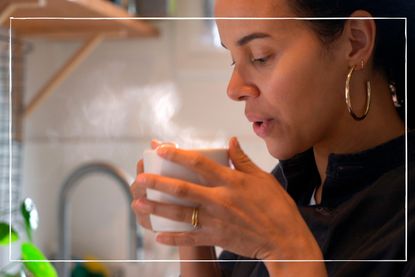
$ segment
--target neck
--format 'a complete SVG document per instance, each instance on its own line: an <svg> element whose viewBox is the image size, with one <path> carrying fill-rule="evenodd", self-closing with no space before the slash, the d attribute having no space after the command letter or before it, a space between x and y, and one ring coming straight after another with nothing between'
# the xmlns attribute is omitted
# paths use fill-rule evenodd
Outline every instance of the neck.
<svg viewBox="0 0 415 277"><path fill-rule="evenodd" d="M320 203L323 189L323 185L326 178L326 172L328 161L328 157L331 153L344 154L359 152L376 146L384 143L403 134L405 129L404 124L398 115L392 102L388 87L386 83L382 83L377 86L373 86L373 92L371 107L366 118L361 121L355 121L346 110L339 124L318 143L313 146L315 160L321 180L321 184L317 189L315 196L316 203Z"/></svg>

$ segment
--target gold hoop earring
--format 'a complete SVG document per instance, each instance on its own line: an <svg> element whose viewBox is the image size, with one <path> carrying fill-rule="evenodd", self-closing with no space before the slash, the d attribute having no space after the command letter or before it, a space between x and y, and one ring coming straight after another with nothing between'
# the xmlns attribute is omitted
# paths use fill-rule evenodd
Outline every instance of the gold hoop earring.
<svg viewBox="0 0 415 277"><path fill-rule="evenodd" d="M370 107L371 97L371 86L370 81L366 81L366 91L367 95L366 102L366 106L364 114L362 116L358 116L353 112L351 103L350 94L350 82L351 78L356 66L353 66L350 70L347 76L345 86L345 98L347 107L350 114L356 121L360 121L364 119L367 115L369 111Z"/></svg>

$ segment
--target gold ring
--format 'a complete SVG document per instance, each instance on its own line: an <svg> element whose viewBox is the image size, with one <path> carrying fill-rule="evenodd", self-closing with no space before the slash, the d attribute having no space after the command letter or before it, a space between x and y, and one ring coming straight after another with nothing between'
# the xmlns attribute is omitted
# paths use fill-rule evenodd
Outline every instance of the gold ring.
<svg viewBox="0 0 415 277"><path fill-rule="evenodd" d="M196 206L194 209L193 207L192 218L192 225L194 229L197 229L199 226L199 220L198 218L199 210Z"/></svg>

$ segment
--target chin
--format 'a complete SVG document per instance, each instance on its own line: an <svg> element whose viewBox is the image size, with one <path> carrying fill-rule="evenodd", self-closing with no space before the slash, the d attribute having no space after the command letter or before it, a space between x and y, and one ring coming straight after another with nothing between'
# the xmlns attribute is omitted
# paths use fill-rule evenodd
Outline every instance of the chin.
<svg viewBox="0 0 415 277"><path fill-rule="evenodd" d="M292 144L280 143L276 143L275 140L271 141L269 140L265 140L266 145L269 153L275 158L279 160L286 160L291 158L297 154L302 152L304 152L297 149Z"/></svg>

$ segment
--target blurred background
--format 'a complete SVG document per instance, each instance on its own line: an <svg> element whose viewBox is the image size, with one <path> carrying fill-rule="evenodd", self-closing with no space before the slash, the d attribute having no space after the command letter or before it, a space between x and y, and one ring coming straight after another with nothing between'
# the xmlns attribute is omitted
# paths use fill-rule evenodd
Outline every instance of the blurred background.
<svg viewBox="0 0 415 277"><path fill-rule="evenodd" d="M158 19L144 20L145 17L213 17L213 0L138 0L134 1L76 0L3 0L0 4L0 87L1 97L0 140L1 220L9 220L9 204L14 212L23 198L30 197L36 205L39 215L39 226L34 235L34 241L51 260L67 257L75 259L122 260L173 260L178 258L176 249L154 243L154 234L130 223L130 200L126 192L126 183L130 184L135 177L135 166L152 138L177 142L182 148L226 146L230 136L238 136L243 147L253 160L265 170L270 171L277 162L267 153L264 142L253 134L250 123L244 118L244 104L230 101L226 94L226 86L231 73L231 57L220 45L214 20L176 20ZM154 262L142 263L102 263L101 276L179 276L179 262ZM68 20L61 17L127 17L137 16L143 18L128 20ZM0 249L0 268L9 262L9 252L6 246ZM18 247L12 246L11 258L18 258L20 254ZM33 18L24 20L17 17L46 17L60 17L44 20ZM10 148L12 152L12 171L8 171ZM77 264L66 264L68 273ZM8 71L11 53L12 71ZM8 36L11 25L12 39ZM9 85L13 90L9 97ZM10 137L10 122L13 131Z"/></svg>

